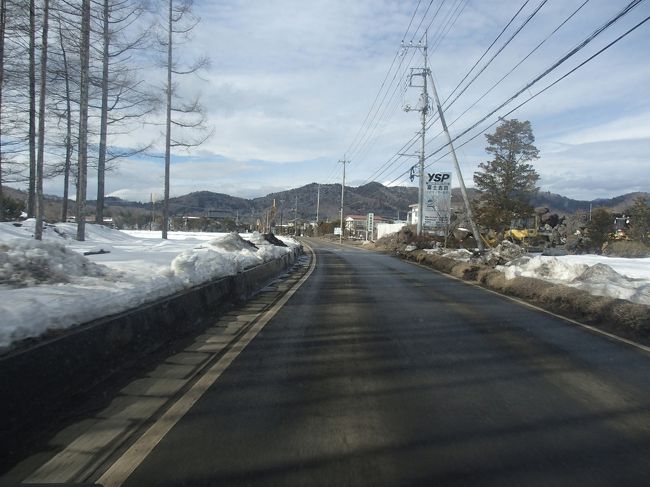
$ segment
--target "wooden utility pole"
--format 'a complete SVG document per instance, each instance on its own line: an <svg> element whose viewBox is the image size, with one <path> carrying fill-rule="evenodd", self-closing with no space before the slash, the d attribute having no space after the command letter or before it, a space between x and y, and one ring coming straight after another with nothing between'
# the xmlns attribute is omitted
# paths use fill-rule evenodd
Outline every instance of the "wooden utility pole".
<svg viewBox="0 0 650 487"><path fill-rule="evenodd" d="M339 243L342 243L342 239L344 230L343 222L344 194L345 186L346 168L346 164L350 162L346 158L344 155L344 159L337 161L343 165L343 171L342 182L341 195L340 218L340 236Z"/></svg>

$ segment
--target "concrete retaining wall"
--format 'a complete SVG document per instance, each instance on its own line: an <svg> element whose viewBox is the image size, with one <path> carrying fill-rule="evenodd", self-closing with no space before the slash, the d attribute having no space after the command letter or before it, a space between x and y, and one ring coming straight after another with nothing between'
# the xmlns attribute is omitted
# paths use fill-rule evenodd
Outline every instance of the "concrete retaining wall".
<svg viewBox="0 0 650 487"><path fill-rule="evenodd" d="M43 422L52 411L60 407L81 391L85 391L127 363L132 362L163 345L190 333L197 333L204 329L220 311L250 297L292 264L297 256L297 252L247 270L234 276L225 277L187 290L176 295L158 300L133 310L97 320L71 329L61 336L45 340L33 346L8 353L0 358L0 418L4 440L16 430Z"/></svg>

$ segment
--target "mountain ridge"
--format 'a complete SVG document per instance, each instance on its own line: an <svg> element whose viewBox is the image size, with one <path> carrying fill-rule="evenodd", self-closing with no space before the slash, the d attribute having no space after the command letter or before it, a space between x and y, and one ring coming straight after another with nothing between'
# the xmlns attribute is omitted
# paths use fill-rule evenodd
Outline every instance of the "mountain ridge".
<svg viewBox="0 0 650 487"><path fill-rule="evenodd" d="M300 187L273 193L260 197L249 199L208 191L197 191L169 199L170 214L174 216L209 216L238 219L248 221L263 217L275 202L277 218L292 219L296 216L301 219L315 220L319 200L319 220L338 220L340 209L341 184L320 185L320 200L318 196L319 184L311 183ZM387 187L375 181L358 187L345 186L345 214L366 214L370 212L389 219L405 218L410 205L417 203L417 187ZM650 193L638 192L628 193L611 198L600 198L592 200L577 200L547 191L539 191L531 203L536 207L548 207L551 212L563 215L598 208L604 208L613 212L621 212L630 207L636 197L643 196L650 200ZM134 202L113 197L106 197L107 212L131 209L141 212L151 212L152 203ZM26 201L26 192L9 187L4 187L5 195ZM461 209L463 204L459 188L452 188L452 208ZM47 196L46 201L52 207L61 204L62 198L55 196ZM476 189L468 188L470 200L477 195ZM89 200L87 205L90 212L94 211L95 201ZM162 203L154 202L157 211ZM70 201L70 209L74 208L74 202Z"/></svg>

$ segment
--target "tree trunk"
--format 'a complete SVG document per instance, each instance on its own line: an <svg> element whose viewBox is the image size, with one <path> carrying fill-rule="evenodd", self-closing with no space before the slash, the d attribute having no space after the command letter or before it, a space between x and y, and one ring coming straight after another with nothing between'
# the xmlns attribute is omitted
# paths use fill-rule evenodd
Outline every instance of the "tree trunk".
<svg viewBox="0 0 650 487"><path fill-rule="evenodd" d="M6 0L0 0L0 221L4 221L4 208L2 172L3 157L2 148L2 93L4 78L4 52L6 17Z"/></svg>
<svg viewBox="0 0 650 487"><path fill-rule="evenodd" d="M29 127L28 131L29 145L29 172L28 203L27 212L29 219L35 216L35 193L36 171L36 147L35 143L36 111L36 86L35 63L35 1L30 0L29 9Z"/></svg>
<svg viewBox="0 0 650 487"><path fill-rule="evenodd" d="M43 192L44 164L45 126L45 111L46 89L47 74L48 36L49 0L44 0L43 7L42 41L41 50L40 83L39 106L38 145L36 183L36 214L35 239L42 240L44 211Z"/></svg>
<svg viewBox="0 0 650 487"><path fill-rule="evenodd" d="M109 27L109 0L104 0L103 5L103 53L102 66L103 64L101 92L100 139L99 143L98 172L97 176L98 180L96 210L96 224L103 224L105 188L105 169L107 145L108 104L109 49L110 42Z"/></svg>
<svg viewBox="0 0 650 487"><path fill-rule="evenodd" d="M65 155L64 172L64 184L61 221L66 222L68 214L69 182L72 152L73 151L72 142L72 124L71 101L70 78L69 68L62 29L59 23L59 33L61 52L62 56L65 87L66 109L66 126L65 147L66 151Z"/></svg>
<svg viewBox="0 0 650 487"><path fill-rule="evenodd" d="M82 7L82 18L81 35L80 58L81 63L80 74L80 96L79 129L78 170L77 197L76 213L77 229L77 241L85 241L85 217L87 182L87 161L88 117L89 83L90 25L90 0L83 0Z"/></svg>
<svg viewBox="0 0 650 487"><path fill-rule="evenodd" d="M173 13L172 6L173 0L169 0L168 13L168 33L167 66L166 110L166 126L165 149L165 170L164 191L163 214L163 218L162 239L168 239L167 231L169 222L170 163L171 153L171 131L172 75L172 61Z"/></svg>

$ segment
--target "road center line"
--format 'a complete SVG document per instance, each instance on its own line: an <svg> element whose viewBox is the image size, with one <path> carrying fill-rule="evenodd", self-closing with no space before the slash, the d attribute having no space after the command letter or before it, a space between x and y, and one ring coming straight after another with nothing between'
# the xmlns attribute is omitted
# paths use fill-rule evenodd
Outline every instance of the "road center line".
<svg viewBox="0 0 650 487"><path fill-rule="evenodd" d="M106 487L120 487L126 480L154 449L172 428L192 407L213 384L264 327L278 312L310 276L316 266L316 255L308 245L303 244L312 255L312 261L307 272L275 305L262 315L258 321L211 367L203 374L185 394L181 397L151 426L142 435L96 482Z"/></svg>

